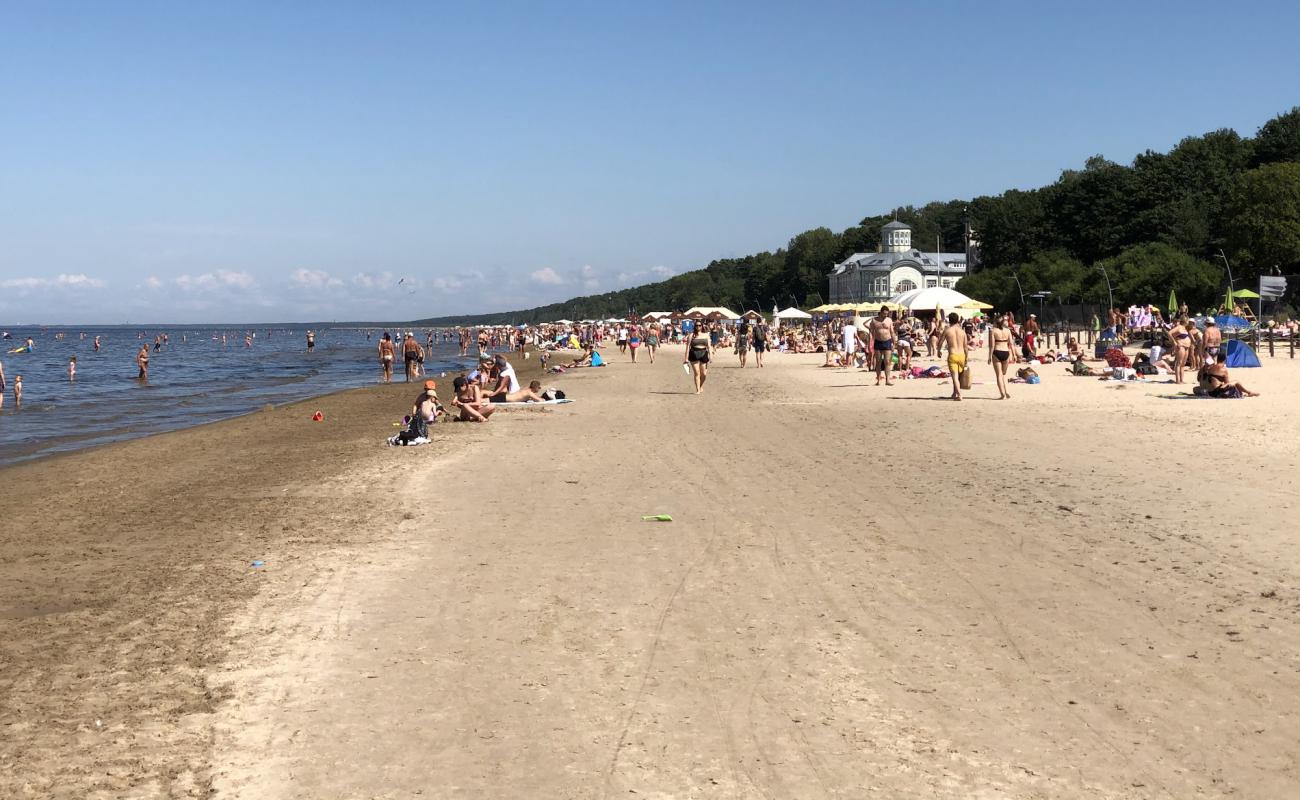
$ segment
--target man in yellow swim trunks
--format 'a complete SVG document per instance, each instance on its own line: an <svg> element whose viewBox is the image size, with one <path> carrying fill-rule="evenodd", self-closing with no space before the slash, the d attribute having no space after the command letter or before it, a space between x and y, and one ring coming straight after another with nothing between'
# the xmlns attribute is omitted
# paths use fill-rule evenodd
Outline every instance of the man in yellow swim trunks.
<svg viewBox="0 0 1300 800"><path fill-rule="evenodd" d="M960 393L960 373L966 369L968 338L958 314L954 312L948 315L948 325L943 334L943 340L948 352L947 361L953 388L952 399L958 401L962 399Z"/></svg>

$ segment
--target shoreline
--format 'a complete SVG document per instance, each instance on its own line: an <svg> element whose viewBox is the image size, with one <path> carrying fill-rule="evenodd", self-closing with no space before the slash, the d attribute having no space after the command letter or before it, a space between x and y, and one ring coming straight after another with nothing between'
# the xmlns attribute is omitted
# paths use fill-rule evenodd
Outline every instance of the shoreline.
<svg viewBox="0 0 1300 800"><path fill-rule="evenodd" d="M380 541L388 529L375 521L376 486L395 499L401 471L421 470L493 436L501 425L441 424L431 445L391 448L384 442L420 390L416 381L341 390L230 418L70 452L50 454L0 468L9 490L0 497L5 532L0 544L0 796L59 794L76 785L76 794L194 794L208 784L212 715L226 695L211 682L240 643L230 632L238 615L296 565L322 563L331 553ZM310 421L317 408L325 413L323 423Z"/></svg>
<svg viewBox="0 0 1300 800"><path fill-rule="evenodd" d="M131 430L91 444L63 449L48 450L47 443L56 439L76 441L79 437L75 434L65 434L24 445L18 444L7 446L2 452L6 454L0 460L0 476L8 469L42 460L87 452L145 438L188 430L198 427L230 421L266 411L268 406L276 409L299 403L305 403L348 392L364 391L389 386L405 385L418 393L417 385L430 376L424 376L408 384L397 375L391 385L377 381L371 384L339 388L294 399L267 403L258 408L252 408L232 415L200 420L179 426L153 430ZM534 368L536 361L531 359L515 366L521 380L542 377L542 373ZM446 379L431 376L440 383L439 394L447 394L453 375L469 371L472 367L467 367L439 370L446 373ZM23 412L17 412L6 406L5 413L33 413L39 409L31 408ZM507 356L514 362L514 352L507 352ZM441 386L444 380L447 384L446 390ZM453 366L449 360L446 365Z"/></svg>

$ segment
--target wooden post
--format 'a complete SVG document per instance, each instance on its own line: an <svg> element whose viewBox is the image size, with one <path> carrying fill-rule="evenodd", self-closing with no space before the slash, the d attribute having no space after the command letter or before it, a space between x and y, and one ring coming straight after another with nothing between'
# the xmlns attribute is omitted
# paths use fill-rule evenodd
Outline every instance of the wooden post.
<svg viewBox="0 0 1300 800"><path fill-rule="evenodd" d="M1274 350L1275 344L1275 337L1271 331L1270 332L1268 340L1269 346L1269 356L1274 358L1275 354Z"/></svg>

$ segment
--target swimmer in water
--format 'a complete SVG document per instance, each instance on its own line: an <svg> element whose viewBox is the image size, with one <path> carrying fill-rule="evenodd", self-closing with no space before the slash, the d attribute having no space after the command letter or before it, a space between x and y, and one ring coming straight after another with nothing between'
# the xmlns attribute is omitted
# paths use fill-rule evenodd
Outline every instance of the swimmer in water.
<svg viewBox="0 0 1300 800"><path fill-rule="evenodd" d="M138 379L141 381L148 381L149 347L145 342L142 346L136 357L136 362L139 369Z"/></svg>

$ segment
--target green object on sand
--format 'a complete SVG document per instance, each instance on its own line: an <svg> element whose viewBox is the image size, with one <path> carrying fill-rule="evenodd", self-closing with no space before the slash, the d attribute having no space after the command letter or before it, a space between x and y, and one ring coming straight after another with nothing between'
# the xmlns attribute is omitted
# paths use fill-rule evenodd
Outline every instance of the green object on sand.
<svg viewBox="0 0 1300 800"><path fill-rule="evenodd" d="M672 517L667 514L659 514L657 515L646 515L641 517L642 521L655 521L668 522L672 521Z"/></svg>

